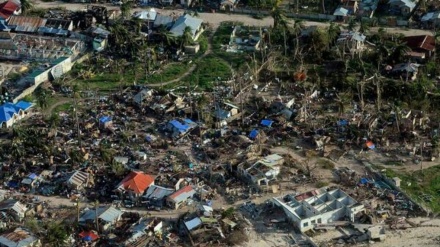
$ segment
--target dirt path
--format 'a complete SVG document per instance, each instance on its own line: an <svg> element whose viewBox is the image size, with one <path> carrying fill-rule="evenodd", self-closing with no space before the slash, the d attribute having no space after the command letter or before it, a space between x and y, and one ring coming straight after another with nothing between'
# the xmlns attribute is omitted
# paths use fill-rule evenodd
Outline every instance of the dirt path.
<svg viewBox="0 0 440 247"><path fill-rule="evenodd" d="M198 62L200 61L208 55L212 53L212 46L211 42L216 30L216 27L211 33L209 37L208 38L208 46L204 54L198 58L196 62L182 75L172 80L160 83L150 84L145 84L146 86L151 87L163 87L163 86L178 82L189 75L194 72L197 67L197 63Z"/></svg>
<svg viewBox="0 0 440 247"><path fill-rule="evenodd" d="M44 110L45 114L49 115L52 114L53 110L57 107L64 104L69 103L73 101L73 98L61 98L60 100L51 105L46 109Z"/></svg>
<svg viewBox="0 0 440 247"><path fill-rule="evenodd" d="M213 13L198 13L199 17L215 28L219 26L223 22L227 21L236 22L240 22L245 25L256 26L264 26L268 27L273 25L273 17L266 17L262 19L256 19L251 16L243 14L235 14ZM60 1L50 2L43 2L40 0L35 0L35 6L42 8L55 8L64 7L69 10L73 10L73 11L86 9L87 4L72 3L58 2ZM389 33L400 33L406 36L417 35L432 34L432 32L428 30L412 29L399 28L395 27L388 28L384 30ZM157 9L157 12L166 15L181 15L185 10L181 9L171 10ZM326 27L330 25L330 22L303 21L305 26L313 26ZM118 10L121 8L108 4L93 4L107 7L110 10L116 9ZM132 12L145 10L148 8L134 8ZM378 28L371 28L371 32L376 32Z"/></svg>

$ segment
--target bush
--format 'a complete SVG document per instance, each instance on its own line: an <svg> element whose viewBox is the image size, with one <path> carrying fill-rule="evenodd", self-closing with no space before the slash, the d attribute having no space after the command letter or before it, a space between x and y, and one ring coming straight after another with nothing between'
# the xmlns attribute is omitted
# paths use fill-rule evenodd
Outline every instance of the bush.
<svg viewBox="0 0 440 247"><path fill-rule="evenodd" d="M329 185L329 183L324 181L318 181L315 183L315 187L318 188L324 187Z"/></svg>
<svg viewBox="0 0 440 247"><path fill-rule="evenodd" d="M333 162L327 159L321 159L317 162L321 168L331 170L335 168L335 166Z"/></svg>

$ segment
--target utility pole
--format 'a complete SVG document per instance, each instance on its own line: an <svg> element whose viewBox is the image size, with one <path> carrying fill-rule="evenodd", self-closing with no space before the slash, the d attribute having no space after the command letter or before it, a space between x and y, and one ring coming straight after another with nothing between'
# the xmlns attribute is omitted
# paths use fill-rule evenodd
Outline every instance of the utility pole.
<svg viewBox="0 0 440 247"><path fill-rule="evenodd" d="M77 97L74 92L73 98L74 96L74 106L73 110L75 114L75 119L77 131L79 146L81 149L82 147L81 137L80 134L80 130L78 118L77 101Z"/></svg>
<svg viewBox="0 0 440 247"><path fill-rule="evenodd" d="M79 226L80 216L80 202L78 197L76 200L77 219L77 222Z"/></svg>
<svg viewBox="0 0 440 247"><path fill-rule="evenodd" d="M94 204L95 210L95 219L96 227L96 231L99 232L99 225L98 218L99 220L98 215L98 208L99 202L97 201L96 200Z"/></svg>

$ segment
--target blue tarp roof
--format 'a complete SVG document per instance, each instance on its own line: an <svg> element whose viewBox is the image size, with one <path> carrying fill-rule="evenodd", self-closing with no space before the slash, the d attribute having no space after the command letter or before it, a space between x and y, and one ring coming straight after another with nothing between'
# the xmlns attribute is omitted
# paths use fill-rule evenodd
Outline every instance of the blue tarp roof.
<svg viewBox="0 0 440 247"><path fill-rule="evenodd" d="M37 174L33 173L31 174L27 177L33 180L37 178L39 176Z"/></svg>
<svg viewBox="0 0 440 247"><path fill-rule="evenodd" d="M255 129L251 131L249 135L249 138L254 139L257 137L259 132L257 132L259 131Z"/></svg>
<svg viewBox="0 0 440 247"><path fill-rule="evenodd" d="M15 105L21 109L24 110L26 110L32 107L33 104L30 102L25 101L21 100L22 101L17 102Z"/></svg>
<svg viewBox="0 0 440 247"><path fill-rule="evenodd" d="M190 127L181 123L177 120L171 120L169 123L174 127L178 129L181 132L186 132L189 128ZM193 122L190 120L189 120L189 121ZM186 118L185 120L187 120Z"/></svg>
<svg viewBox="0 0 440 247"><path fill-rule="evenodd" d="M111 121L112 120L111 116L101 116L103 117L99 118L99 122L101 123L105 123Z"/></svg>
<svg viewBox="0 0 440 247"><path fill-rule="evenodd" d="M271 127L271 125L272 125L274 121L266 119L263 119L260 124L267 127Z"/></svg>

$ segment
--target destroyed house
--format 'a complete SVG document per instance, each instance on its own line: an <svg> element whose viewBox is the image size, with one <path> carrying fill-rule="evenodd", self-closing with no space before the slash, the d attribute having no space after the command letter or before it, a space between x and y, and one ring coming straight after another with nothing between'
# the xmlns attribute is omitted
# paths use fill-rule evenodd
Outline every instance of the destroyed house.
<svg viewBox="0 0 440 247"><path fill-rule="evenodd" d="M408 36L404 38L404 42L406 42L406 44L411 50L408 54L410 57L415 59L419 61L428 58L432 56L435 51L435 39L433 36L429 35L418 35L416 36Z"/></svg>
<svg viewBox="0 0 440 247"><path fill-rule="evenodd" d="M189 185L184 187L172 194L167 198L167 202L170 207L176 209L177 209L185 203L188 199L193 197L196 193L196 192L192 186Z"/></svg>
<svg viewBox="0 0 440 247"><path fill-rule="evenodd" d="M19 201L12 199L11 199L4 201L0 202L0 212L4 212L5 213L13 218L17 221L22 221L22 220L25 216L26 211L28 210L26 206Z"/></svg>
<svg viewBox="0 0 440 247"><path fill-rule="evenodd" d="M283 197L273 198L272 202L277 206L281 207L286 215L296 228L303 232L310 230L321 224L328 224L348 218L352 222L354 222L355 216L357 214L364 211L364 206L352 198L343 191L339 189L335 189L328 192L326 188L321 188L298 195L287 195Z"/></svg>
<svg viewBox="0 0 440 247"><path fill-rule="evenodd" d="M23 228L16 228L14 231L6 233L0 235L0 247L37 247L42 246L39 239L33 235L32 234L31 232Z"/></svg>
<svg viewBox="0 0 440 247"><path fill-rule="evenodd" d="M154 218L141 218L138 222L134 224L129 228L127 233L128 237L124 242L124 246L130 247L139 246L145 246L145 240L148 240L148 235L153 234L160 237L162 230L163 224L162 220Z"/></svg>
<svg viewBox="0 0 440 247"><path fill-rule="evenodd" d="M160 186L155 185L151 185L142 197L142 200L146 202L146 204L153 205L151 206L163 207L166 197L167 197L175 192L174 189L165 188Z"/></svg>
<svg viewBox="0 0 440 247"><path fill-rule="evenodd" d="M121 219L122 213L122 211L121 211L116 208L112 206L101 206L97 208L87 209L80 215L79 221L80 225L84 225L88 223L94 223L97 218L100 226L104 231L107 230L117 222Z"/></svg>
<svg viewBox="0 0 440 247"><path fill-rule="evenodd" d="M148 174L138 171L132 171L119 183L116 189L119 192L132 194L130 195L137 197L142 196L147 188L154 184L154 177Z"/></svg>
<svg viewBox="0 0 440 247"><path fill-rule="evenodd" d="M38 32L41 33L48 35L53 35L66 36L70 33L69 32L73 30L73 21L69 20L57 19L46 19L45 25L41 27L38 28Z"/></svg>
<svg viewBox="0 0 440 247"><path fill-rule="evenodd" d="M260 46L262 37L262 31L259 29L252 29L249 27L240 26L236 26L233 30L231 34L230 39L228 46L227 51L231 52L244 51L255 51L260 50Z"/></svg>
<svg viewBox="0 0 440 247"><path fill-rule="evenodd" d="M176 119L168 122L167 129L171 134L172 138L176 138L180 137L184 135L193 129L198 125L191 120L189 119L183 119L183 121L181 121Z"/></svg>
<svg viewBox="0 0 440 247"><path fill-rule="evenodd" d="M336 42L343 49L349 52L355 53L361 51L365 48L364 44L366 39L366 36L358 32L354 31L342 31Z"/></svg>
<svg viewBox="0 0 440 247"><path fill-rule="evenodd" d="M226 120L238 114L238 107L230 103L224 102L224 103L219 105L215 111L215 117L219 120Z"/></svg>
<svg viewBox="0 0 440 247"><path fill-rule="evenodd" d="M90 177L89 173L81 171L76 171L68 178L67 183L68 185L75 189L81 189L86 188L89 182L89 177Z"/></svg>
<svg viewBox="0 0 440 247"><path fill-rule="evenodd" d="M37 33L37 32L40 27L44 27L47 20L39 17L19 16L11 16L8 21L7 23L10 29L16 32L25 33Z"/></svg>
<svg viewBox="0 0 440 247"><path fill-rule="evenodd" d="M69 57L77 54L81 52L85 49L85 45L84 41L70 38L51 37L22 34L9 34L2 32L0 35L0 58L10 60L36 59L41 60L52 61L64 57Z"/></svg>
<svg viewBox="0 0 440 247"><path fill-rule="evenodd" d="M284 162L284 158L277 154L272 154L265 157L252 164L244 163L239 165L238 170L240 174L250 180L255 184L259 185L268 185L270 181L275 180L277 176L280 172L281 166Z"/></svg>

